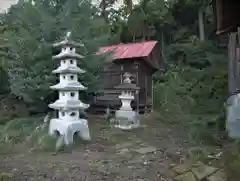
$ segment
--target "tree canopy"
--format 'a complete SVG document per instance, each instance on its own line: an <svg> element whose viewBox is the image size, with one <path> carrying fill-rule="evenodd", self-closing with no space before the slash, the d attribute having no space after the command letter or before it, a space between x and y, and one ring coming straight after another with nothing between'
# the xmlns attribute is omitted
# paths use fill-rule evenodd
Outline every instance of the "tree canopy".
<svg viewBox="0 0 240 181"><path fill-rule="evenodd" d="M215 76L223 74L226 70L218 66L226 67L226 63L224 53L217 45L218 39L214 36L213 15L210 1L176 0L142 0L135 4L131 1L124 1L124 4L117 9L112 5L117 2L113 0L102 0L99 5L93 5L90 1L74 0L29 0L27 1L19 1L19 3L11 7L7 13L1 15L0 38L1 84L5 84L3 92L10 91L10 93L22 99L27 103L40 104L44 107L51 101L53 93L49 89L50 85L55 84L56 78L50 72L56 67L57 63L51 60L52 55L56 54L60 51L52 48L53 43L61 40L67 31L72 31L73 37L75 41L84 43L85 47L77 51L85 56L81 64L82 68L87 70L87 74L82 77L83 81L89 88L88 92L93 92L97 90L99 73L103 69L105 56L95 55L100 46L113 43L130 42L149 40L156 40L160 42L164 60L169 66L168 73L163 76L161 72L157 72L155 78L157 86L159 82L166 87L169 83L166 76L171 74L172 67L178 68L178 76L182 77L182 69L190 69L193 75L190 84L184 77L185 85L195 85L193 90L199 90L200 84L210 80ZM211 90L218 90L213 86L220 86L217 84L209 84L208 94L212 96ZM3 77L7 76L9 81L3 81ZM225 98L222 92L220 96L222 101ZM185 93L191 95L187 88ZM198 72L204 71L207 75ZM200 91L197 97L202 96ZM191 96L196 96L196 92ZM200 14L197 10L201 10ZM203 76L198 77L198 74Z"/></svg>
<svg viewBox="0 0 240 181"><path fill-rule="evenodd" d="M67 31L72 31L74 41L83 43L85 47L77 51L86 57L82 62L83 69L87 69L87 73L82 77L89 88L90 93L95 88L98 72L103 64L103 57L94 55L100 46L105 44L110 41L110 29L105 24L101 17L98 16L96 8L86 1L66 0L37 0L35 1L25 1L11 7L8 13L3 15L1 20L2 26L2 32L0 36L2 41L1 46L1 64L6 72L8 73L10 85L11 93L23 99L27 102L44 102L48 103L51 100L46 100L51 92L48 87L55 82L55 77L50 73L59 62L54 62L51 59L53 53L58 53L58 50L52 50L52 44L57 41L61 41Z"/></svg>

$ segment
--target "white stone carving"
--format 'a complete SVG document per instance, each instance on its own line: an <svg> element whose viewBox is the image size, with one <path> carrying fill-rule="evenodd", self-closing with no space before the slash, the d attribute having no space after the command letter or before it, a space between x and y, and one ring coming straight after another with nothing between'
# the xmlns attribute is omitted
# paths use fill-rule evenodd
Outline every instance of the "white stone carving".
<svg viewBox="0 0 240 181"><path fill-rule="evenodd" d="M77 66L77 60L81 59L84 57L76 53L76 47L83 46L82 44L78 44L73 41L69 40L70 38L71 32L68 32L66 36L64 41L54 44L54 47L61 47L61 53L52 58L60 61L60 66L55 70L51 73L59 74L59 83L50 87L52 89L59 91L59 99L53 103L48 106L58 111L58 117L50 120L49 130L49 134L53 135L57 133L63 137L64 143L67 145L73 143L73 136L76 132L83 140L91 140L88 124L88 120L79 118L80 113L79 112L89 107L89 105L82 102L79 98L79 91L87 90L86 87L81 84L78 80L78 75L86 72Z"/></svg>

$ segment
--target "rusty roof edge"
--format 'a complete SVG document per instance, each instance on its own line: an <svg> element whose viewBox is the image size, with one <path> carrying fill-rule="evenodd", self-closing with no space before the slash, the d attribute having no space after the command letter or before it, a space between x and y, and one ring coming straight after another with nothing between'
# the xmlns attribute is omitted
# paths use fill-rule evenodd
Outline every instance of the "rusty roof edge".
<svg viewBox="0 0 240 181"><path fill-rule="evenodd" d="M122 54L126 53L127 50L128 52L129 47L127 47L125 50L124 46L131 46L131 45L140 46L141 44L145 47L151 46L151 50L145 55L135 55L127 57L128 56L117 57L114 55L112 56L112 60L121 60L125 59L140 58L145 58L149 56L158 43L159 42L155 40L151 40L149 41L133 43L130 43L113 45L106 46L100 47L99 51L95 54L103 54L111 52L117 51L117 49L122 49ZM149 44L150 43L152 44Z"/></svg>

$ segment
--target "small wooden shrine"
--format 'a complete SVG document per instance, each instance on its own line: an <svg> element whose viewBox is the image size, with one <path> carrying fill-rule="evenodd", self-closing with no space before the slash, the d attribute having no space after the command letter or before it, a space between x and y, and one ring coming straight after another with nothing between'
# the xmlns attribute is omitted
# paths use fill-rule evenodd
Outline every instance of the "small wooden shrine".
<svg viewBox="0 0 240 181"><path fill-rule="evenodd" d="M213 9L215 13L216 34L221 35L221 36L228 35L228 52L229 56L228 65L228 79L229 97L238 93L240 89L240 62L239 64L240 56L240 31L239 27L240 23L240 1L232 0L213 0Z"/></svg>
<svg viewBox="0 0 240 181"><path fill-rule="evenodd" d="M108 107L113 110L118 108L122 105L118 97L121 92L115 87L123 82L123 75L126 73L130 73L131 75L132 82L136 84L136 86L140 88L137 92L134 100L132 104L133 109L143 112L152 110L153 104L153 74L159 69L163 68L163 62L162 57L160 52L160 48L157 41L145 41L145 42L122 44L107 46L100 48L99 53L110 53L110 63L105 68L101 75L102 82L101 80L102 89L98 92L92 105L95 111L104 111Z"/></svg>

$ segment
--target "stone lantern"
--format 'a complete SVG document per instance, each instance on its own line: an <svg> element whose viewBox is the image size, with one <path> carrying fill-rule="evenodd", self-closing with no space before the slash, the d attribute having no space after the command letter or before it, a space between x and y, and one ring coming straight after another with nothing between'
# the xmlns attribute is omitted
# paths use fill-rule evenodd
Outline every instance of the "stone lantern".
<svg viewBox="0 0 240 181"><path fill-rule="evenodd" d="M121 101L122 105L118 111L116 111L116 122L115 127L123 129L129 129L136 128L140 126L138 113L132 110L131 103L134 100L136 92L139 90L139 87L132 83L130 77L132 76L128 73L125 73L123 77L124 77L123 83L118 86L114 87L122 92L121 93L119 97L119 98Z"/></svg>
<svg viewBox="0 0 240 181"><path fill-rule="evenodd" d="M52 135L56 133L60 136L62 136L65 144L67 145L73 142L74 133L76 134L84 140L90 140L90 135L88 125L88 121L85 119L80 119L80 112L89 107L89 105L82 102L79 98L79 91L83 91L87 88L81 84L78 80L78 74L82 74L86 72L77 66L77 60L82 60L83 56L76 53L76 48L84 45L76 43L70 39L70 31L62 42L54 44L54 47L61 47L61 53L53 57L54 60L60 61L60 66L55 70L51 73L59 74L59 83L49 88L59 91L59 99L53 103L49 105L49 107L58 111L58 115L56 119L50 119L49 132Z"/></svg>

